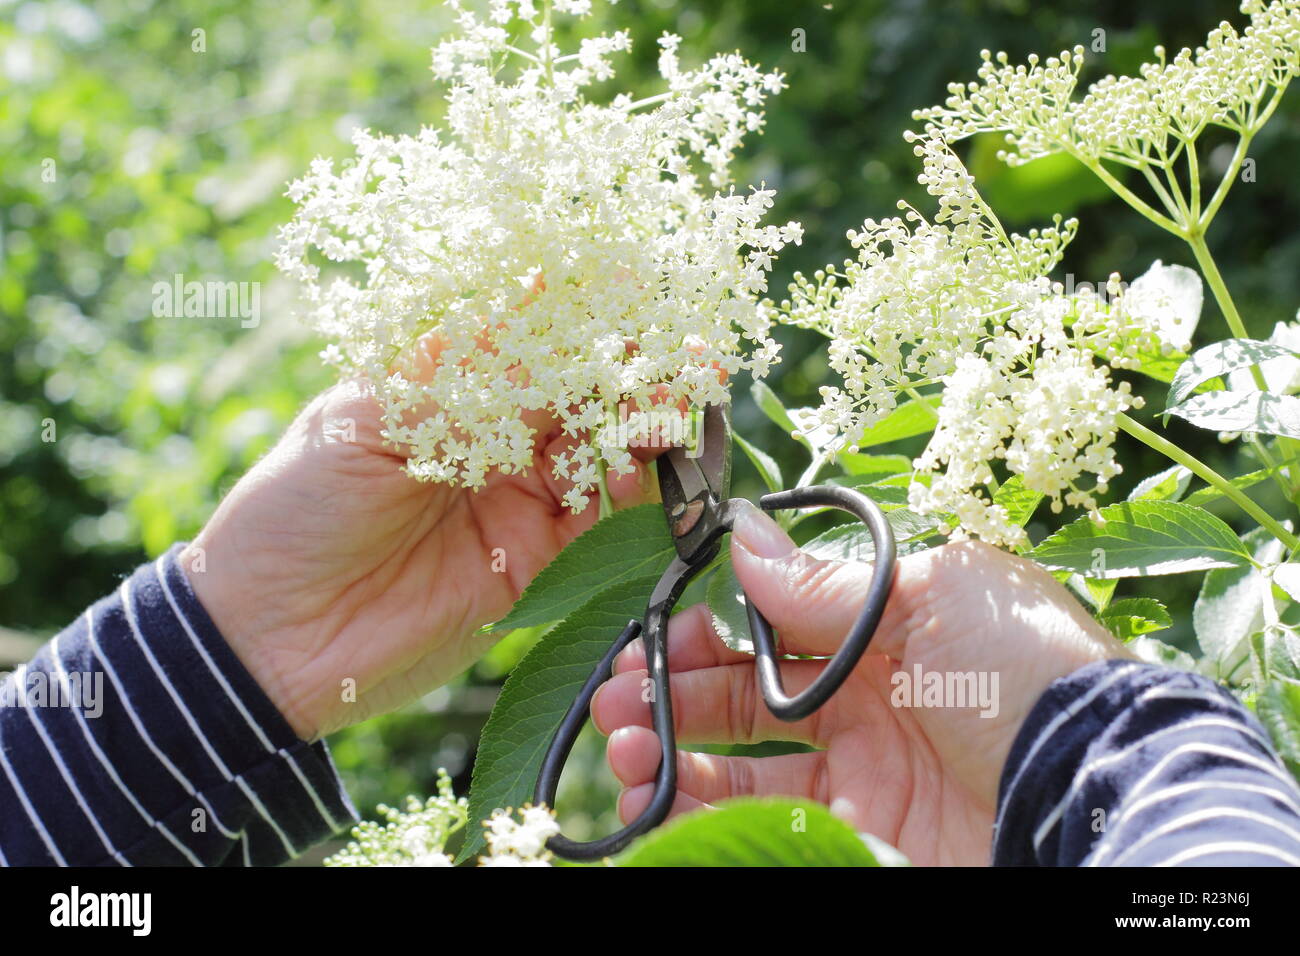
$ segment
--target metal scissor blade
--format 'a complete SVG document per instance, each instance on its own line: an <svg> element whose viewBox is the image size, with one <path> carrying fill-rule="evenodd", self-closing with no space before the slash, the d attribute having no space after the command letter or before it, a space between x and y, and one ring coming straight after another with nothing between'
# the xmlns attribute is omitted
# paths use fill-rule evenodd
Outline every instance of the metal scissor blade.
<svg viewBox="0 0 1300 956"><path fill-rule="evenodd" d="M694 448L674 447L659 458L657 465L661 495L666 518L680 556L688 561L697 546L697 541L690 534L707 511L713 510L728 497L730 476L731 446L731 430L728 404L708 405L702 410L703 426Z"/></svg>

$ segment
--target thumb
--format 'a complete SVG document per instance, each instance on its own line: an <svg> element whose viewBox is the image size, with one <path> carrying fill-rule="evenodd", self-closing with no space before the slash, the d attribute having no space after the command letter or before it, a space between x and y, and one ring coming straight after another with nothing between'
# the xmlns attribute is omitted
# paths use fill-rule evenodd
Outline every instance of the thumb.
<svg viewBox="0 0 1300 956"><path fill-rule="evenodd" d="M861 562L842 562L815 558L800 550L786 532L768 516L756 508L743 511L733 527L731 553L734 570L748 601L753 601L775 630L784 652L825 656L834 653L843 642L863 608L873 573L873 565ZM896 579L877 632L867 652L900 657L904 640L906 615L900 600L903 582ZM900 561L899 578L905 577Z"/></svg>

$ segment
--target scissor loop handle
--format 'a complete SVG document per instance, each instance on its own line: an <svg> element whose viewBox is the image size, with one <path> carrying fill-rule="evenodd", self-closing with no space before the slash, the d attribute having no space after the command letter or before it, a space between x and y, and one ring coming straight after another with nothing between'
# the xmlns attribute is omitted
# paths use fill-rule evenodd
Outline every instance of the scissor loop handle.
<svg viewBox="0 0 1300 956"><path fill-rule="evenodd" d="M639 836L666 820L676 794L677 777L676 746L669 681L667 645L667 621L682 592L693 578L716 554L715 548L690 565L675 557L651 595L643 625L631 620L591 674L560 723L545 755L534 793L534 802L554 808L556 793L563 768L574 742L589 717L591 702L597 689L611 677L614 660L637 636L643 633L650 683L653 726L660 742L661 758L650 803L636 819L617 832L590 842L576 842L560 834L549 838L547 847L561 857L576 861L595 860L618 853Z"/></svg>
<svg viewBox="0 0 1300 956"><path fill-rule="evenodd" d="M810 686L792 697L785 694L776 657L775 639L770 624L753 602L746 597L747 615L757 658L757 673L762 694L770 712L784 721L797 721L817 710L835 693L857 664L873 636L883 612L894 578L896 547L891 528L879 506L864 494L840 486L820 485L769 494L759 500L760 507L770 511L823 506L835 507L852 513L869 528L874 544L873 574L864 606L845 640Z"/></svg>
<svg viewBox="0 0 1300 956"><path fill-rule="evenodd" d="M731 527L742 511L755 506L742 498L718 502L715 523L707 530L702 549L689 563L675 557L652 593L643 622L631 621L596 666L562 720L546 752L534 793L534 802L553 808L562 770L576 739L589 716L591 702L598 688L611 677L613 664L619 653L638 636L644 636L648 672L651 681L653 726L660 743L661 757L650 802L637 818L619 831L591 842L575 842L560 834L549 839L547 847L560 856L572 860L595 860L620 852L637 837L657 826L667 817L675 797L677 781L676 746L668 671L667 620L688 583L717 555L717 539ZM780 719L799 720L818 708L838 689L863 654L879 622L894 577L895 547L892 531L877 504L860 493L838 486L816 486L766 495L758 503L766 510L828 506L848 511L867 524L875 545L874 571L866 602L848 637L811 686L792 698L784 693L776 660L775 640L771 626L752 601L745 600L756 651L759 682L767 706Z"/></svg>

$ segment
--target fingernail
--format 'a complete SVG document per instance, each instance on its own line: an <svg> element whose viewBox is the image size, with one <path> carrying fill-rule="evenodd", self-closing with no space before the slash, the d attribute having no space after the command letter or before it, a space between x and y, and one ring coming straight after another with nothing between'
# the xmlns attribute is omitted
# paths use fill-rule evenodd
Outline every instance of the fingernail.
<svg viewBox="0 0 1300 956"><path fill-rule="evenodd" d="M733 527L733 537L744 549L761 558L776 558L786 556L795 550L797 545L777 523L765 514L755 509L744 511Z"/></svg>

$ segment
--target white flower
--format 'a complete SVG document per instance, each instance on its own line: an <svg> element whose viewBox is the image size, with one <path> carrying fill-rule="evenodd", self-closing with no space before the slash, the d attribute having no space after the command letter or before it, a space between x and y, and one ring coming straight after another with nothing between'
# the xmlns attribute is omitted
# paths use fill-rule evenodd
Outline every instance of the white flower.
<svg viewBox="0 0 1300 956"><path fill-rule="evenodd" d="M489 853L480 858L479 866L549 866L552 855L546 848L546 841L561 831L551 811L544 807L526 806L518 812L518 821L508 810L497 810L484 824Z"/></svg>
<svg viewBox="0 0 1300 956"><path fill-rule="evenodd" d="M1154 327L1163 344L1180 351L1188 351L1201 314L1203 302L1203 285L1200 275L1196 271L1181 265L1165 265L1157 259L1144 274L1132 282L1124 295L1124 306L1131 318L1146 325Z"/></svg>
<svg viewBox="0 0 1300 956"><path fill-rule="evenodd" d="M441 768L438 772L438 794L423 801L411 796L406 799L404 811L382 805L378 809L383 822L365 821L352 830L353 840L347 847L324 861L326 866L360 867L385 866L450 867L454 862L444 850L448 838L467 823L468 801L454 796L450 777Z"/></svg>
<svg viewBox="0 0 1300 956"><path fill-rule="evenodd" d="M586 99L588 85L613 77L612 57L631 47L626 32L583 40L576 54L561 56L539 4L495 0L485 21L453 0L460 32L433 50L433 71L450 86L445 127L396 138L358 131L355 159L341 168L321 159L288 191L300 208L282 233L277 264L301 283L310 322L332 343L328 360L371 381L383 407L385 438L409 455L406 471L420 479L479 487L493 470L513 474L551 464L534 459L534 423L549 416L574 438L579 452L559 474L573 485L564 503L581 511L600 473L597 457L617 473L633 467L623 448L601 437L603 425L622 401L650 407L661 382L668 404L701 405L726 399L722 373L763 372L775 356L770 313L757 305L776 251L802 237L798 225L762 225L774 193L766 188L737 193L729 187L732 156L747 134L762 128L762 103L783 84L734 54L715 57L696 70L677 62L678 38L661 40L660 65L666 91L638 102L623 94L604 106ZM586 0L553 3L554 11L582 16L591 6ZM511 39L520 33L532 38L520 55ZM513 76L500 64L523 63Z"/></svg>
<svg viewBox="0 0 1300 956"><path fill-rule="evenodd" d="M818 438L832 448L853 447L859 435L909 397L944 386L934 436L914 464L917 473L908 493L910 506L923 513L951 515L961 533L1015 546L1025 542L1025 533L991 497L998 469L1021 477L1026 487L1048 497L1056 511L1067 505L1097 510L1095 497L1120 470L1113 451L1118 414L1141 404L1125 384L1114 384L1110 369L1134 366L1141 351L1159 347L1157 316L1128 313L1117 276L1112 276L1103 295L1090 291L1069 295L1046 277L1075 231L1073 221L1021 235L1006 234L975 188L969 174L939 137L912 138L925 167L919 179L939 202L933 223L907 205L902 218L868 222L848 237L859 253L838 272L829 266L812 281L798 275L783 309L789 320L827 335L831 365L843 378L842 387L827 387L815 418L801 418L801 431L811 435L815 425L834 427L840 439Z"/></svg>
<svg viewBox="0 0 1300 956"><path fill-rule="evenodd" d="M1257 130L1272 112L1259 107L1270 91L1278 92L1300 72L1300 0L1246 0L1240 8L1251 20L1241 33L1224 21L1208 35L1204 46L1180 51L1170 60L1162 47L1156 47L1156 62L1141 65L1137 76L1106 76L1092 85L1081 99L1074 96L1085 57L1082 45L1043 60L1032 54L1025 64L1012 64L1006 53L982 51L977 81L966 84L952 83L945 103L913 114L951 142L982 131L1004 132L1009 149L999 155L1013 165L1062 150L1085 160L1105 159L1142 169L1178 152L1174 139L1193 140L1210 124L1245 134Z"/></svg>

